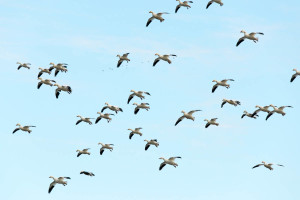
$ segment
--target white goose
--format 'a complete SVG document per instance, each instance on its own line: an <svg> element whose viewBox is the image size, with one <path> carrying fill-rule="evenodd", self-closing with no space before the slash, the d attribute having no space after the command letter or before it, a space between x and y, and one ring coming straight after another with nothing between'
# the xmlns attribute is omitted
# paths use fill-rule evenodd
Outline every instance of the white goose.
<svg viewBox="0 0 300 200"><path fill-rule="evenodd" d="M170 64L173 62L170 60L170 56L176 57L176 55L174 54L165 55L161 55L157 53L155 55L159 56L154 60L153 65L153 67L156 66L157 63L161 60L168 62Z"/></svg>
<svg viewBox="0 0 300 200"><path fill-rule="evenodd" d="M65 186L67 185L67 181L64 180L66 179L72 179L69 177L62 177L56 178L52 176L48 177L53 179L53 181L50 185L48 191L48 193L52 193L51 192L57 183L58 184L63 184L61 185Z"/></svg>
<svg viewBox="0 0 300 200"><path fill-rule="evenodd" d="M61 70L61 72L65 72L66 73L68 71L67 66L69 64L63 63L61 63L55 64L51 62L50 65L52 65L49 69L50 73L55 67L56 71L55 69L55 74L53 75L57 76L57 75Z"/></svg>
<svg viewBox="0 0 300 200"><path fill-rule="evenodd" d="M119 61L118 62L117 67L120 67L123 61L127 61L127 64L130 60L128 57L129 53L126 53L121 56L119 55L116 56L119 57Z"/></svg>
<svg viewBox="0 0 300 200"><path fill-rule="evenodd" d="M105 149L109 149L111 152L113 149L112 145L113 146L115 145L113 144L104 144L100 142L97 144L102 146L100 149L100 155L102 155Z"/></svg>
<svg viewBox="0 0 300 200"><path fill-rule="evenodd" d="M216 3L220 5L221 6L223 6L222 0L212 0L208 2L206 9L210 8L209 7L212 3Z"/></svg>
<svg viewBox="0 0 300 200"><path fill-rule="evenodd" d="M17 125L16 123L16 126L20 126L14 130L13 133L13 134L19 130L21 130L25 132L28 132L29 134L33 131L29 129L31 128L29 127L37 127L35 126L22 126L18 123Z"/></svg>
<svg viewBox="0 0 300 200"><path fill-rule="evenodd" d="M207 128L211 125L220 126L218 125L220 124L215 121L219 118L214 118L210 120L207 119L203 120L207 122L205 126L205 128Z"/></svg>
<svg viewBox="0 0 300 200"><path fill-rule="evenodd" d="M223 99L222 101L223 101L221 105L221 109L226 103L228 103L235 106L241 105L242 104L238 101L232 100Z"/></svg>
<svg viewBox="0 0 300 200"><path fill-rule="evenodd" d="M257 34L264 35L264 33L258 32L253 32L249 34L246 33L246 31L242 30L241 33L244 33L244 36L239 39L236 45L236 46L240 46L238 45L241 43L246 39L252 40L252 41L256 43L257 41L258 43L258 38L254 36Z"/></svg>
<svg viewBox="0 0 300 200"><path fill-rule="evenodd" d="M48 85L52 87L54 84L51 83L56 83L56 81L48 79L45 79L45 80L40 77L38 78L40 81L37 86L37 89L41 89L39 88L44 84Z"/></svg>
<svg viewBox="0 0 300 200"><path fill-rule="evenodd" d="M152 145L153 145L157 147L159 146L159 142L158 144L157 139L151 139L150 141L145 139L144 141L148 142L147 143L145 146L145 151L147 151L151 144Z"/></svg>
<svg viewBox="0 0 300 200"><path fill-rule="evenodd" d="M226 89L230 88L230 85L226 82L231 81L235 81L232 79L225 79L221 81L214 80L211 82L216 82L216 84L214 85L212 89L212 93L216 92L214 91L219 87L217 86L222 86L228 88Z"/></svg>
<svg viewBox="0 0 300 200"><path fill-rule="evenodd" d="M185 1L181 2L180 0L175 0L179 2L180 3L176 6L175 13L177 13L181 6L182 7L186 7L188 9L192 7L187 3L193 3L193 1Z"/></svg>
<svg viewBox="0 0 300 200"><path fill-rule="evenodd" d="M264 161L262 161L262 164L254 165L256 166L252 167L252 169L262 166L263 166L269 169L269 170L273 170L272 165L275 165L271 163L269 163L269 164ZM285 167L283 165L279 164L276 165L278 166Z"/></svg>
<svg viewBox="0 0 300 200"><path fill-rule="evenodd" d="M81 170L80 174L85 174L83 175L92 176L90 177L95 176L92 172L82 171Z"/></svg>
<svg viewBox="0 0 300 200"><path fill-rule="evenodd" d="M82 115L79 115L75 116L81 118L76 122L76 126L77 125L82 122L85 122L89 124L90 125L92 125L92 121L91 123L90 119L95 119L93 118L87 118L80 116Z"/></svg>
<svg viewBox="0 0 300 200"><path fill-rule="evenodd" d="M105 104L107 105L103 107L101 111L102 112L106 109L108 108L109 109L113 111L115 111L116 115L119 111L123 112L122 108L116 107L118 106L113 106L106 102Z"/></svg>
<svg viewBox="0 0 300 200"><path fill-rule="evenodd" d="M144 109L148 111L150 108L149 103L143 103L139 104L137 103L133 103L133 105L136 105L134 112L134 114L137 114L138 113L140 109Z"/></svg>
<svg viewBox="0 0 300 200"><path fill-rule="evenodd" d="M64 85L60 85L56 83L53 85L58 87L57 88L55 92L56 98L58 98L60 94L61 91L64 91L69 93L70 95L72 92L72 90L70 86Z"/></svg>
<svg viewBox="0 0 300 200"><path fill-rule="evenodd" d="M31 68L27 65L32 65L29 63L22 63L18 62L15 64L19 64L18 69L17 67L18 70L22 68L23 67L29 69Z"/></svg>
<svg viewBox="0 0 300 200"><path fill-rule="evenodd" d="M294 69L292 70L296 72L295 73L291 78L290 82L293 82L297 76L300 76L300 71L296 70L298 69Z"/></svg>
<svg viewBox="0 0 300 200"><path fill-rule="evenodd" d="M102 118L107 119L108 124L112 119L111 117L110 119L110 115L115 115L113 114L108 113L102 114L101 112L97 112L97 114L100 114L99 118L98 116L95 122L96 125Z"/></svg>
<svg viewBox="0 0 300 200"><path fill-rule="evenodd" d="M261 112L260 111L269 113L270 112L269 107L271 106L267 106L261 107L263 106L256 105L255 107L259 109L255 110L253 114L252 115L253 118L256 114L257 116L257 113Z"/></svg>
<svg viewBox="0 0 300 200"><path fill-rule="evenodd" d="M274 110L269 112L269 113L266 118L267 121L269 117L270 117L275 113L282 114L280 115L285 116L286 113L284 111L283 112L284 108L289 107L290 108L294 108L291 106L283 106L279 107L279 108L271 104L270 106L273 107Z"/></svg>
<svg viewBox="0 0 300 200"><path fill-rule="evenodd" d="M47 69L39 68L40 71L38 75L38 79L43 73L48 73L50 76L51 72L49 69Z"/></svg>
<svg viewBox="0 0 300 200"><path fill-rule="evenodd" d="M162 159L164 162L160 164L159 170L162 170L163 168L166 164L174 166L175 168L179 165L176 163L175 164L175 159L178 158L182 158L178 156L176 157L171 157L168 159L164 159L166 158L161 157L158 159Z"/></svg>
<svg viewBox="0 0 300 200"><path fill-rule="evenodd" d="M193 121L195 120L195 117L192 116L193 114L194 113L202 110L193 110L187 113L185 111L181 111L183 114L183 116L182 116L176 121L175 126L184 119L184 118L189 119Z"/></svg>
<svg viewBox="0 0 300 200"><path fill-rule="evenodd" d="M90 155L90 152L87 151L91 148L85 148L87 149L80 150L76 150L76 152L78 152L77 156L78 158L81 154L85 154Z"/></svg>
<svg viewBox="0 0 300 200"><path fill-rule="evenodd" d="M246 116L250 118L252 118L257 119L255 118L259 116L255 113L248 113L246 110L242 113L244 114L240 117L243 118Z"/></svg>
<svg viewBox="0 0 300 200"><path fill-rule="evenodd" d="M135 130L131 129L127 129L131 131L129 135L129 139L132 139L133 135L136 134L142 136L142 133L139 131L143 128L140 127L138 128L133 129Z"/></svg>
<svg viewBox="0 0 300 200"><path fill-rule="evenodd" d="M155 19L160 20L158 21L163 22L164 20L164 18L162 18L163 13L164 14L170 14L166 12L157 13L153 13L155 12L151 11L148 13L152 13L152 17L149 18L147 22L146 27L148 27L151 22Z"/></svg>
<svg viewBox="0 0 300 200"><path fill-rule="evenodd" d="M145 97L143 94L147 94L147 95L151 96L149 92L139 91L132 90L129 92L134 92L131 94L130 95L128 99L128 103L127 101L128 105L129 103L133 98L135 96L139 97L142 101Z"/></svg>

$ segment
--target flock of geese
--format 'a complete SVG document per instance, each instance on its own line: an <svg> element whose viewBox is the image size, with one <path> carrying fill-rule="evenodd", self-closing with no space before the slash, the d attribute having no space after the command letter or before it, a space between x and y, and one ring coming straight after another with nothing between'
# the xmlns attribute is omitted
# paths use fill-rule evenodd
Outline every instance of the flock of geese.
<svg viewBox="0 0 300 200"><path fill-rule="evenodd" d="M64 63L60 63L56 64L51 62L49 69L39 68L37 89L40 89L43 84L51 86L56 86L55 95L57 100L61 92L72 93L71 87L67 85L59 85L55 80L49 79L44 79L41 77L45 74L51 75L52 72L55 68L54 77L56 77L59 72L68 72L67 68L68 64ZM117 106L113 106L106 102L104 107L98 112L99 116L97 118L83 117L79 115L76 116L80 119L74 124L79 125L82 121L92 126L94 119L96 124L102 119L106 119L108 124L112 119L111 117L120 112L123 112L123 109ZM266 120L267 120L275 113L285 116L284 108L292 108L292 106L284 106L278 107L271 104L263 107L258 105L255 106L256 110L251 113L244 111L241 118L247 117L255 119L258 117L258 112L263 112L267 113ZM236 46L238 46L247 39L257 43L258 41L256 34L265 35L260 32L253 32L249 34L243 30L240 32L245 35L239 39ZM195 121L194 113L202 111L200 110L192 110L188 112L181 111L182 114L175 123L176 126L185 119ZM167 158L162 157L158 158L164 161L159 165L159 170L162 170L166 165L170 165L176 168L179 165L174 161L178 158L182 158L179 156ZM128 105L135 96L141 100L144 100L146 96L151 96L149 92L131 90L127 102ZM211 81L215 83L212 88L212 93L214 93L218 87L224 87L229 89L231 85L227 82L233 82L233 79L225 79L220 81L215 80ZM57 178L50 176L53 180L48 189L48 194L52 191L56 184L67 185L66 179L72 179L69 177L59 177ZM164 12L157 13L150 11L152 15L147 21L146 26L147 27L155 20L162 22L165 20L162 15L170 13ZM174 57L177 55L171 54L162 55L155 53L156 58L153 63L153 68L161 60L172 64L170 57ZM149 111L150 107L149 103L144 102L140 103L135 102L134 114L138 114L141 109L144 110ZM31 128L36 126L29 125L23 126L18 123L16 129L14 129L13 134L20 130L30 134L32 132ZM174 10L176 14L181 7L189 9L192 1L185 1L175 0L179 3ZM121 56L117 55L118 59L117 68L125 61L130 63L129 53L126 53ZM105 150L113 151L114 144L104 144L100 142L97 145L101 145L100 152L102 156ZM241 102L237 100L222 99L221 108L226 104L237 106L241 105ZM157 139L145 140L146 144L145 147L145 151L147 151L151 145L159 148L159 144ZM135 135L143 136L141 127L133 129L127 129L130 131L129 136L129 140ZM217 122L217 118L203 120L206 122L205 128L212 126L220 126ZM273 170L272 165L274 164L263 162L254 166L253 168L263 166L270 170ZM84 155L90 155L89 148L81 150L77 150L77 157ZM17 62L19 71L22 68L30 69L31 63L23 63ZM207 3L206 10L214 3L224 6L221 0L212 0ZM300 73L296 68L292 70L296 72L292 76L290 82L293 82ZM96 176L93 172L82 171L79 173L88 176ZM106 110L110 110L116 114L108 113L102 113ZM276 166L282 166L284 165L278 164ZM273 108L273 110L269 110L269 108Z"/></svg>

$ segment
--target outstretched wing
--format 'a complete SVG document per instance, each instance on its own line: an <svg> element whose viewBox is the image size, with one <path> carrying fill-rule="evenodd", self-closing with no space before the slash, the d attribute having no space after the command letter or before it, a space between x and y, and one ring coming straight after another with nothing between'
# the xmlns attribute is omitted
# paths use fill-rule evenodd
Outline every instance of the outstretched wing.
<svg viewBox="0 0 300 200"><path fill-rule="evenodd" d="M255 165L255 166L251 168L253 169L258 167L264 164L257 164L259 165Z"/></svg>
<svg viewBox="0 0 300 200"><path fill-rule="evenodd" d="M180 158L181 160L181 157L179 156L175 157L170 157L169 159L170 161L174 161L176 158Z"/></svg>
<svg viewBox="0 0 300 200"><path fill-rule="evenodd" d="M37 86L37 89L39 89L42 85L44 83L40 82L39 82Z"/></svg>
<svg viewBox="0 0 300 200"><path fill-rule="evenodd" d="M160 58L156 58L153 63L153 67L157 65L156 64L160 61Z"/></svg>
<svg viewBox="0 0 300 200"><path fill-rule="evenodd" d="M239 39L236 45L236 47L240 45L244 40L243 36L242 38Z"/></svg>
<svg viewBox="0 0 300 200"><path fill-rule="evenodd" d="M102 147L100 150L100 155L102 155L104 151L104 149Z"/></svg>
<svg viewBox="0 0 300 200"><path fill-rule="evenodd" d="M210 123L207 123L205 127L206 128L208 128L210 125Z"/></svg>
<svg viewBox="0 0 300 200"><path fill-rule="evenodd" d="M297 74L294 74L291 78L290 82L293 82L297 76Z"/></svg>
<svg viewBox="0 0 300 200"><path fill-rule="evenodd" d="M58 90L57 89L55 94L57 99L58 99L59 95L60 95L60 91Z"/></svg>
<svg viewBox="0 0 300 200"><path fill-rule="evenodd" d="M196 112L200 111L202 110L193 110L187 113L190 115Z"/></svg>
<svg viewBox="0 0 300 200"><path fill-rule="evenodd" d="M152 17L148 19L146 26L147 28L149 26L153 19L153 17Z"/></svg>
<svg viewBox="0 0 300 200"><path fill-rule="evenodd" d="M179 5L178 4L175 10L175 13L177 13L181 6Z"/></svg>
<svg viewBox="0 0 300 200"><path fill-rule="evenodd" d="M216 92L214 91L219 87L217 86L219 85L215 84L212 89L212 93Z"/></svg>
<svg viewBox="0 0 300 200"><path fill-rule="evenodd" d="M127 105L128 103L129 105L129 103L132 99L134 96L134 94L131 94L128 99Z"/></svg>
<svg viewBox="0 0 300 200"><path fill-rule="evenodd" d="M184 119L184 116L181 117L176 121L175 126Z"/></svg>
<svg viewBox="0 0 300 200"><path fill-rule="evenodd" d="M104 106L101 111L102 113L106 108L107 110L108 106Z"/></svg>
<svg viewBox="0 0 300 200"><path fill-rule="evenodd" d="M80 151L77 155L78 158L81 154Z"/></svg>
<svg viewBox="0 0 300 200"><path fill-rule="evenodd" d="M146 152L150 146L149 144L146 144L145 149Z"/></svg>
<svg viewBox="0 0 300 200"><path fill-rule="evenodd" d="M159 170L162 170L165 166L166 164L164 162L160 164Z"/></svg>
<svg viewBox="0 0 300 200"><path fill-rule="evenodd" d="M131 132L129 136L129 139L133 139L132 138L134 134Z"/></svg>
<svg viewBox="0 0 300 200"><path fill-rule="evenodd" d="M102 118L100 117L98 117L95 122L96 125Z"/></svg>
<svg viewBox="0 0 300 200"><path fill-rule="evenodd" d="M247 115L245 114L244 114L240 117L243 118Z"/></svg>
<svg viewBox="0 0 300 200"><path fill-rule="evenodd" d="M149 92L143 92L146 94L150 96L151 96Z"/></svg>
<svg viewBox="0 0 300 200"><path fill-rule="evenodd" d="M77 121L76 124L77 125L81 122L83 121L81 119Z"/></svg>
<svg viewBox="0 0 300 200"><path fill-rule="evenodd" d="M60 71L56 69L55 72L54 76L56 77L59 72Z"/></svg>
<svg viewBox="0 0 300 200"><path fill-rule="evenodd" d="M54 181L50 184L48 191L49 195L50 194L56 184Z"/></svg>
<svg viewBox="0 0 300 200"><path fill-rule="evenodd" d="M38 77L39 78L43 73L44 72L39 72Z"/></svg>
<svg viewBox="0 0 300 200"><path fill-rule="evenodd" d="M138 113L140 109L137 107L136 107L134 111L134 114L137 114Z"/></svg>
<svg viewBox="0 0 300 200"><path fill-rule="evenodd" d="M207 10L209 7L213 2L214 1L209 1L206 7Z"/></svg>
<svg viewBox="0 0 300 200"><path fill-rule="evenodd" d="M224 101L223 102L221 105L221 108L228 102Z"/></svg>
<svg viewBox="0 0 300 200"><path fill-rule="evenodd" d="M20 130L20 128L16 128L13 132L13 134L19 130Z"/></svg>
<svg viewBox="0 0 300 200"><path fill-rule="evenodd" d="M120 59L118 62L117 67L120 67L123 61L123 60Z"/></svg>
<svg viewBox="0 0 300 200"><path fill-rule="evenodd" d="M268 119L269 118L275 113L273 112L269 112L266 118L267 121Z"/></svg>

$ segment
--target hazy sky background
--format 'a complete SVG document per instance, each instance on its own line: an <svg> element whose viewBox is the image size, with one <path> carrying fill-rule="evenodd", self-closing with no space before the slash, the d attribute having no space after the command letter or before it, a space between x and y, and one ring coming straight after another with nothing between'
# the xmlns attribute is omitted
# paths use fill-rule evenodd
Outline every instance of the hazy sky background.
<svg viewBox="0 0 300 200"><path fill-rule="evenodd" d="M300 2L294 1L224 0L224 7L214 4L206 11L207 1L194 1L191 9L182 8L175 14L176 0L126 1L57 1L8 1L0 1L0 12L1 120L0 149L3 155L0 169L1 199L11 200L28 199L34 200L61 199L163 200L170 199L248 200L279 199L295 200L299 198L300 161L299 148L300 77L290 84L293 68L300 68L299 53L300 49L299 34ZM59 73L57 77L45 74L41 77L56 80L59 84L72 86L72 95L62 92L59 99L55 99L55 88L44 85L38 90L37 82L38 67L48 68L50 62L64 62L69 64L67 73ZM114 116L111 123L102 120L96 125L80 124L76 127L77 115L96 118L105 102L122 107L124 112ZM291 105L294 109L286 108L286 116L275 115L265 122L266 113L259 113L259 119L240 118L244 110L251 112L255 110L255 105L265 106L271 103L278 106ZM142 102L136 97L128 106L127 101L131 89L148 91L152 94L143 101L150 103L150 111L141 110L137 115L133 114L133 102ZM237 48L235 44L240 37L242 28L248 32L264 32L265 36L259 36L259 42L246 41ZM47 192L52 176L71 176L67 186L57 185L49 196ZM184 120L175 128L174 124L183 110L187 111L199 108L204 111L194 114L196 121ZM178 55L171 65L161 61L153 68L154 53ZM233 77L230 90L219 88L212 94L213 79L220 80ZM147 29L146 22L151 15L150 10L157 12L170 12L163 23L154 20ZM162 171L158 170L162 157L181 156L177 161L179 167L166 166ZM30 135L20 131L12 135L17 123L37 126ZM272 172L265 168L250 169L262 161L284 164L284 168L275 166ZM116 55L129 52L131 62L116 69L118 59ZM143 140L156 138L160 144L159 149L152 146L145 153ZM100 156L98 142L115 144L113 152L106 151ZM130 141L128 128L143 127L143 137L135 136ZM220 106L223 98L239 100L242 106L234 107L226 104L221 110ZM205 129L204 119L217 118L221 126ZM91 156L83 155L77 158L76 149L91 148ZM17 70L17 61L31 63L33 68ZM97 176L89 177L78 174L81 170L92 171Z"/></svg>

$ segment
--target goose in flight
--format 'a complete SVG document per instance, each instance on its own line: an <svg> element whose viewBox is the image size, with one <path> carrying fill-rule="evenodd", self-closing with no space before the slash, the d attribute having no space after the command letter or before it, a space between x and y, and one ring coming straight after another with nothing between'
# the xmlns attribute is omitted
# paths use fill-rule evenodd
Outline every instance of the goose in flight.
<svg viewBox="0 0 300 200"><path fill-rule="evenodd" d="M15 64L19 64L18 69L17 67L18 70L22 68L23 67L29 69L31 68L28 66L32 64L28 63L22 63L18 62Z"/></svg>
<svg viewBox="0 0 300 200"><path fill-rule="evenodd" d="M257 41L258 43L258 38L254 36L257 34L264 35L264 33L258 32L253 32L249 34L246 33L246 31L242 30L241 33L244 33L244 36L239 39L236 45L236 46L240 46L238 45L241 43L246 39L252 40L252 41L256 43Z"/></svg>
<svg viewBox="0 0 300 200"><path fill-rule="evenodd" d="M115 145L113 144L104 144L100 142L97 144L102 146L100 149L100 155L102 155L105 149L107 149L111 151L112 153L113 147L111 147Z"/></svg>
<svg viewBox="0 0 300 200"><path fill-rule="evenodd" d="M212 93L216 92L214 91L219 87L217 86L222 86L228 88L226 89L230 88L230 85L226 82L231 81L235 81L232 79L225 79L221 81L214 80L211 82L216 82L216 84L214 85L212 89Z"/></svg>
<svg viewBox="0 0 300 200"><path fill-rule="evenodd" d="M129 103L133 98L135 96L139 97L142 101L145 97L143 94L147 94L147 95L151 96L149 92L139 91L132 90L129 92L134 92L131 94L130 95L128 99L128 103L127 101L128 105Z"/></svg>
<svg viewBox="0 0 300 200"><path fill-rule="evenodd" d="M86 118L79 115L75 116L81 118L76 122L76 126L77 125L82 122L85 122L89 124L90 125L92 125L92 121L91 123L90 119L95 119L93 118Z"/></svg>
<svg viewBox="0 0 300 200"><path fill-rule="evenodd" d="M92 172L82 171L81 170L80 174L85 174L83 175L92 176L90 177L95 176Z"/></svg>
<svg viewBox="0 0 300 200"><path fill-rule="evenodd" d="M78 152L77 156L78 158L81 154L85 154L90 155L90 152L87 151L91 148L85 148L87 149L80 150L76 150L76 152Z"/></svg>
<svg viewBox="0 0 300 200"><path fill-rule="evenodd" d="M187 113L184 111L180 111L184 114L176 121L175 126L184 119L184 118L189 119L193 121L195 120L195 117L192 116L193 114L194 113L202 110L193 110Z"/></svg>
<svg viewBox="0 0 300 200"><path fill-rule="evenodd" d="M221 108L223 108L223 106L227 103L228 103L235 106L240 105L242 104L238 101L224 99L222 101Z"/></svg>
<svg viewBox="0 0 300 200"><path fill-rule="evenodd" d="M263 106L256 105L255 107L259 109L255 110L251 117L254 117L255 115L259 116L256 114L260 112L260 111L269 113L270 112L269 107L271 106L267 106L261 107Z"/></svg>
<svg viewBox="0 0 300 200"><path fill-rule="evenodd" d="M220 5L221 6L223 6L223 4L221 0L213 0L209 1L206 7L207 10L212 3L216 3Z"/></svg>
<svg viewBox="0 0 300 200"><path fill-rule="evenodd" d="M175 168L179 165L178 164L174 162L176 158L180 158L180 159L182 158L178 156L176 157L171 157L168 159L162 158L164 157L162 157L158 159L162 159L164 162L160 164L159 170L162 170L166 164L168 164L174 166Z"/></svg>
<svg viewBox="0 0 300 200"><path fill-rule="evenodd" d="M47 69L39 68L40 71L38 75L38 79L43 73L48 73L50 76L51 72L49 69Z"/></svg>
<svg viewBox="0 0 300 200"><path fill-rule="evenodd" d="M70 95L72 92L72 91L71 87L66 85L62 85L62 86L56 83L53 85L58 87L57 88L55 92L55 93L57 100L59 96L61 91L64 91L69 93Z"/></svg>
<svg viewBox="0 0 300 200"><path fill-rule="evenodd" d="M263 166L269 169L269 170L273 170L272 165L275 165L271 163L269 163L269 164L264 161L262 161L262 164L254 165L256 166L252 167L252 169L262 166ZM285 167L283 165L279 164L276 165L278 166Z"/></svg>
<svg viewBox="0 0 300 200"><path fill-rule="evenodd" d="M255 113L249 113L246 111L244 111L242 116L240 117L243 118L246 116L250 118L252 118L257 119L255 118L259 116Z"/></svg>
<svg viewBox="0 0 300 200"><path fill-rule="evenodd" d="M131 129L127 129L131 131L129 135L129 139L133 139L132 138L134 134L138 134L138 135L142 136L142 133L139 131L143 128L140 127L138 128L133 129L135 130Z"/></svg>
<svg viewBox="0 0 300 200"><path fill-rule="evenodd" d="M157 53L155 55L159 56L154 60L153 65L153 67L156 66L157 63L161 60L168 62L170 64L173 62L170 60L170 56L176 57L176 55L174 54L165 55L161 55Z"/></svg>
<svg viewBox="0 0 300 200"><path fill-rule="evenodd" d="M175 0L179 2L180 3L176 6L175 13L177 13L181 6L182 7L186 7L188 9L192 7L187 3L193 3L193 1L185 1L181 2L180 0Z"/></svg>
<svg viewBox="0 0 300 200"><path fill-rule="evenodd" d="M111 117L110 119L110 115L115 115L113 114L108 113L102 114L101 112L97 112L97 114L100 114L99 118L98 116L95 122L96 125L102 118L107 119L108 124L112 119Z"/></svg>
<svg viewBox="0 0 300 200"><path fill-rule="evenodd" d="M138 113L140 109L144 109L148 111L150 108L149 103L143 103L139 104L137 103L133 103L133 105L136 105L134 112L134 114L137 114Z"/></svg>
<svg viewBox="0 0 300 200"><path fill-rule="evenodd" d="M293 74L293 76L291 78L290 82L293 82L294 81L296 77L300 75L300 71L296 70L298 69L293 69L294 72L295 70L295 74Z"/></svg>
<svg viewBox="0 0 300 200"><path fill-rule="evenodd" d="M52 193L51 192L57 183L58 184L63 184L61 185L65 186L67 185L67 181L64 180L66 179L72 179L69 177L62 177L56 178L52 176L48 177L53 179L53 181L50 185L48 191L48 193Z"/></svg>
<svg viewBox="0 0 300 200"><path fill-rule="evenodd" d="M164 18L162 18L163 13L164 14L170 14L166 12L157 13L153 13L155 12L151 11L148 13L152 13L152 17L149 18L147 22L146 27L148 27L153 20L156 19L160 21L161 22L165 21L164 20Z"/></svg>
<svg viewBox="0 0 300 200"><path fill-rule="evenodd" d="M40 81L37 86L37 89L41 89L39 88L44 84L48 85L52 87L53 86L52 82L55 83L56 83L56 81L48 79L45 79L45 80L40 77L38 78Z"/></svg>
<svg viewBox="0 0 300 200"><path fill-rule="evenodd" d="M35 126L22 126L18 123L17 125L16 123L16 126L20 126L14 130L13 133L13 134L19 130L21 130L25 132L28 132L29 134L33 131L29 129L31 128L29 127L37 127Z"/></svg>
<svg viewBox="0 0 300 200"><path fill-rule="evenodd" d="M105 104L107 105L103 107L101 111L102 112L106 109L108 108L109 109L113 111L114 111L117 115L119 111L123 112L122 108L116 107L118 106L113 106L106 102Z"/></svg>
<svg viewBox="0 0 300 200"><path fill-rule="evenodd" d="M147 151L150 146L151 145L155 145L157 148L159 146L159 142L158 144L157 139L151 139L150 141L145 139L146 140L143 140L147 142L145 146L145 151Z"/></svg>
<svg viewBox="0 0 300 200"><path fill-rule="evenodd" d="M130 60L128 57L129 53L126 53L121 56L119 55L116 56L119 57L119 61L118 62L117 67L120 67L123 61L127 61L127 64Z"/></svg>
<svg viewBox="0 0 300 200"><path fill-rule="evenodd" d="M59 72L62 71L60 72L65 72L65 74L68 70L67 69L67 65L69 65L65 63L61 63L55 64L51 62L50 65L52 65L49 69L50 73L55 67L55 72L54 76L56 77Z"/></svg>
<svg viewBox="0 0 300 200"><path fill-rule="evenodd" d="M206 119L203 121L207 121L206 126L205 124L205 128L207 128L211 125L220 126L218 125L220 124L215 121L219 118L214 118L210 120Z"/></svg>
<svg viewBox="0 0 300 200"><path fill-rule="evenodd" d="M282 110L284 110L284 108L289 107L290 108L294 108L291 106L283 106L279 107L279 108L271 104L270 106L273 107L273 111L270 111L266 118L267 121L269 117L270 117L275 113L281 114L283 117L286 113Z"/></svg>

